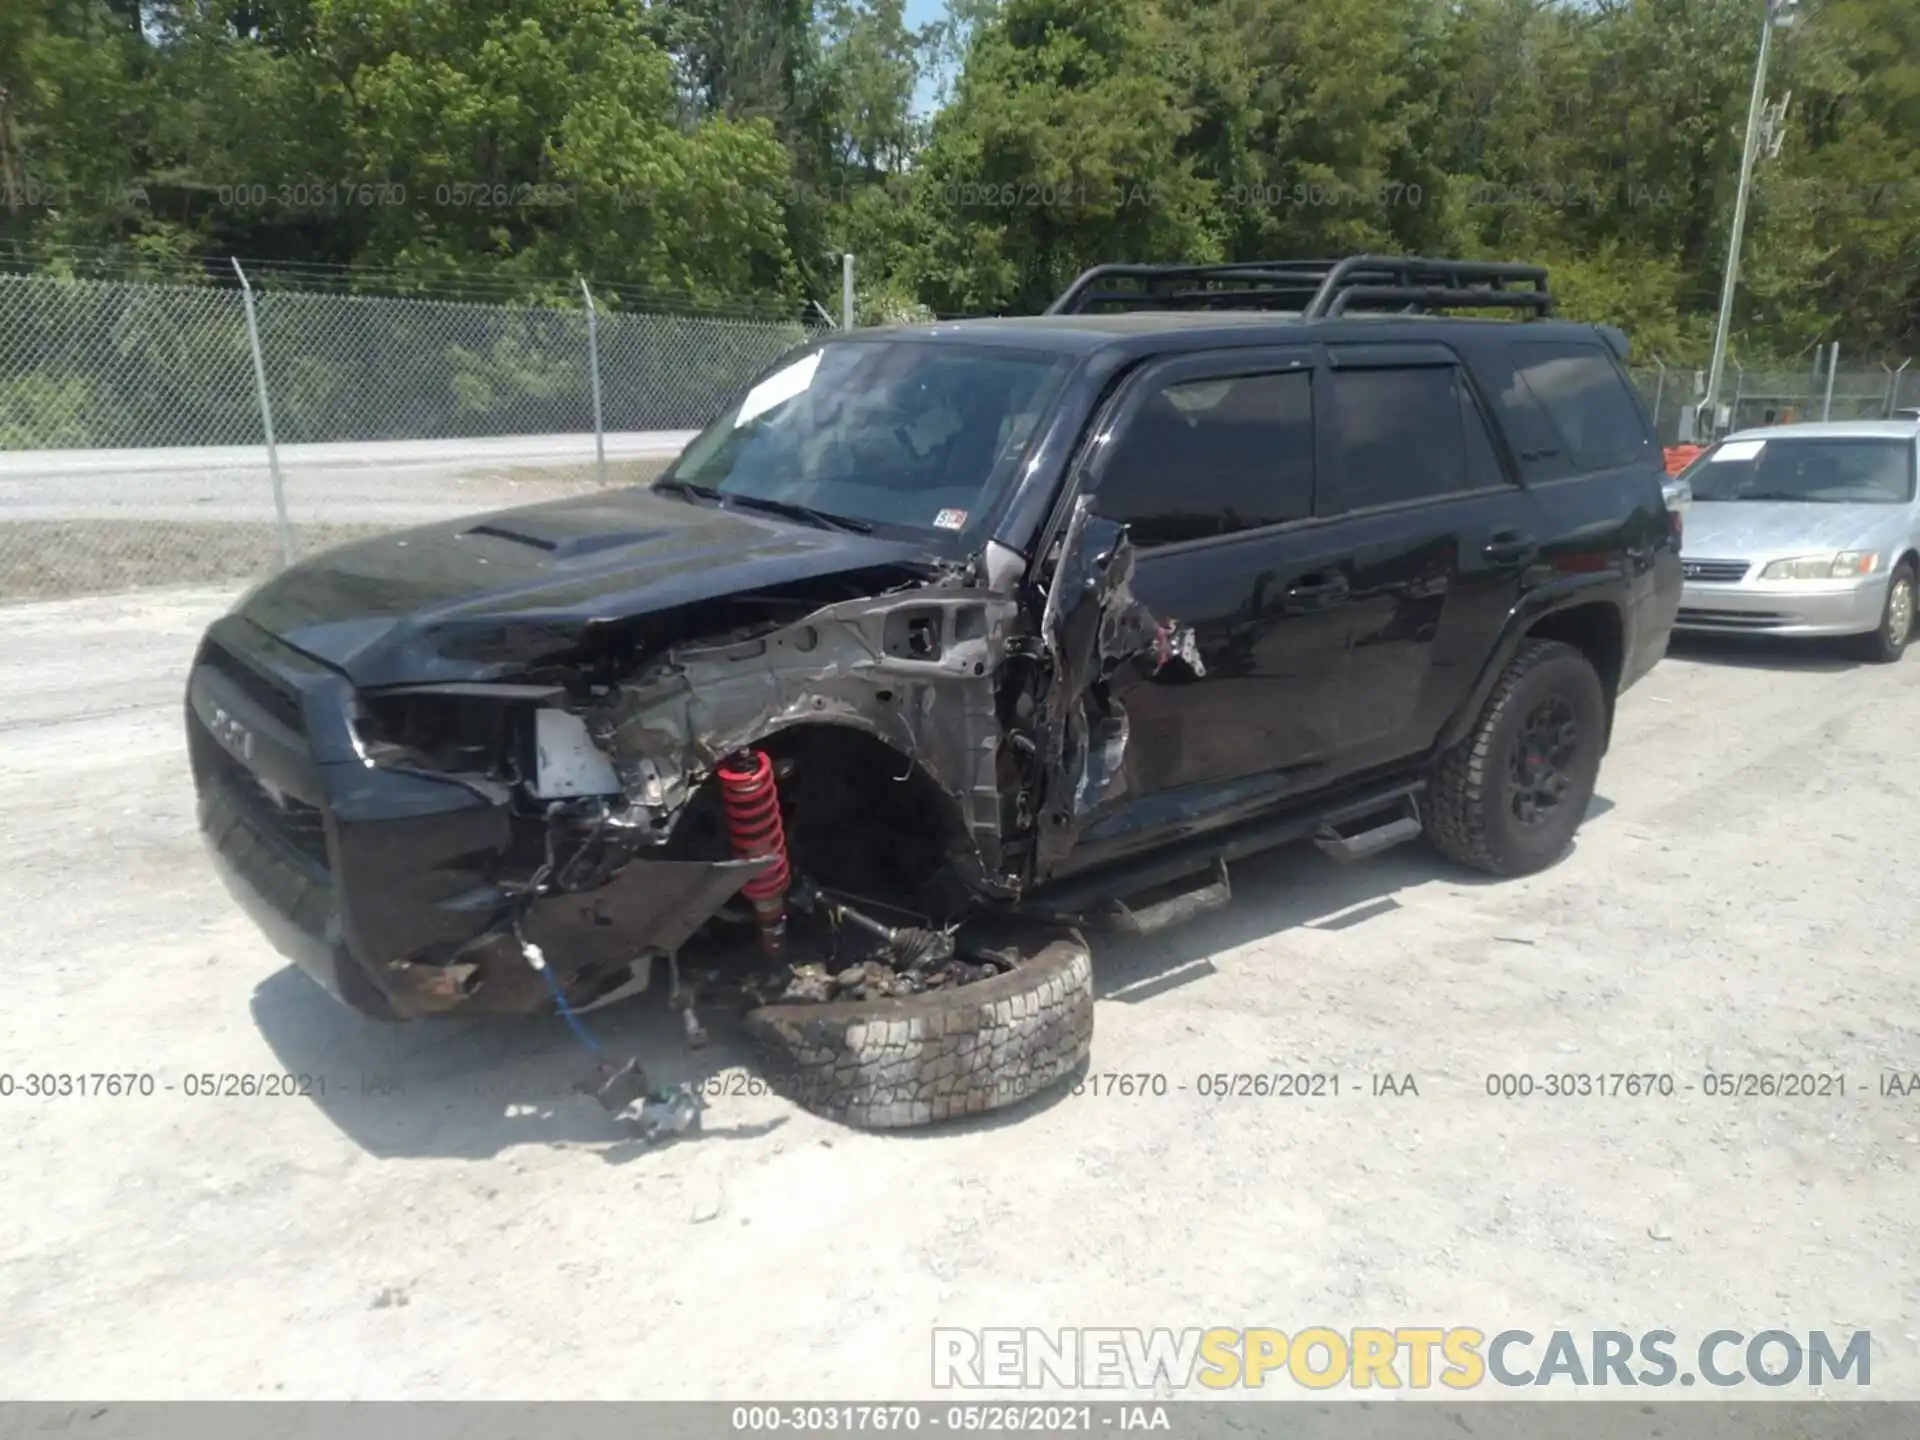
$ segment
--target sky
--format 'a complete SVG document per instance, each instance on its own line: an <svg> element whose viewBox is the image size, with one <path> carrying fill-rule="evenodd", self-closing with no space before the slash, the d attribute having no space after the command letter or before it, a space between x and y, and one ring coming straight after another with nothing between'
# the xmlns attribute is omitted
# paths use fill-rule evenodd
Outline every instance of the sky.
<svg viewBox="0 0 1920 1440"><path fill-rule="evenodd" d="M946 9L945 0L906 0L904 19L908 28L917 28L943 19ZM915 97L915 111L924 115L933 108L935 89L935 79L931 76L923 77Z"/></svg>

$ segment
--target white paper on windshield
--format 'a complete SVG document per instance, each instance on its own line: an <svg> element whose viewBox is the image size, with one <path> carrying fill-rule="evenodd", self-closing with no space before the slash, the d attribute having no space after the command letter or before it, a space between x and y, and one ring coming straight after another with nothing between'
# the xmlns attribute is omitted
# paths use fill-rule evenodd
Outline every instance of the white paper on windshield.
<svg viewBox="0 0 1920 1440"><path fill-rule="evenodd" d="M1725 443L1711 458L1714 463L1748 461L1758 456L1767 444L1767 440L1748 440Z"/></svg>
<svg viewBox="0 0 1920 1440"><path fill-rule="evenodd" d="M816 351L793 364L778 371L751 389L742 404L734 423L735 429L761 414L805 392L809 388L824 352Z"/></svg>

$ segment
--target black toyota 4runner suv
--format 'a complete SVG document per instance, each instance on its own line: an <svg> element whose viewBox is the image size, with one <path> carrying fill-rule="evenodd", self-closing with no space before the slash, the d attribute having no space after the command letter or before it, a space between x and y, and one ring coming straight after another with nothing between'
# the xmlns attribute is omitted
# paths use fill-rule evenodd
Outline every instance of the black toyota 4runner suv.
<svg viewBox="0 0 1920 1440"><path fill-rule="evenodd" d="M1663 656L1680 596L1679 523L1618 330L1556 321L1539 267L1364 256L1337 262L1095 268L1041 315L855 332L804 346L764 374L652 484L434 525L339 547L276 574L210 627L190 675L186 719L202 827L229 885L282 952L354 1009L390 1020L456 1010L575 1012L641 985L663 959L676 997L732 996L773 1075L802 1103L860 1125L907 1125L995 1107L1038 1091L1083 1063L1092 1029L1088 928L1144 931L1225 902L1229 861L1298 838L1353 857L1423 832L1444 858L1502 876L1533 872L1561 857L1587 809L1619 696Z"/></svg>

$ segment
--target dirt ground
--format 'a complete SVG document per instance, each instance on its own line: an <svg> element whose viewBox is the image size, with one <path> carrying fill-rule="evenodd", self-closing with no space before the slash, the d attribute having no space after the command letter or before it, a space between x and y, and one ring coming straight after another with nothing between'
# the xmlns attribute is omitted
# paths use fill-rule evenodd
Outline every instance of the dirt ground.
<svg viewBox="0 0 1920 1440"><path fill-rule="evenodd" d="M0 1395L32 1397L905 1398L930 1395L931 1326L1441 1325L1873 1331L1875 1398L1920 1398L1914 1175L1920 1102L1876 1093L1881 1072L1920 1070L1913 899L1920 663L1859 668L1823 652L1688 647L1630 693L1578 848L1551 872L1516 883L1480 884L1412 845L1352 868L1298 849L1239 866L1232 909L1149 940L1100 943L1093 1072L1165 1075L1166 1094L1058 1093L982 1122L890 1136L854 1134L756 1092L727 1039L689 1053L652 999L592 1016L608 1047L642 1048L662 1079L705 1078L715 1091L701 1137L648 1150L571 1089L587 1059L557 1021L383 1027L358 1020L281 962L219 889L198 846L180 732L182 676L199 629L231 598L225 589L0 607L0 908L7 917L0 1073L131 1071L156 1077L154 1095L0 1101ZM1683 1087L1667 1098L1491 1099L1490 1072L1671 1072ZM1711 1100L1697 1086L1705 1071L1844 1071L1846 1098ZM1307 1070L1342 1075L1339 1099L1202 1099L1200 1074ZM287 1071L323 1079L316 1098L188 1098L188 1075ZM1418 1095L1374 1097L1374 1074L1415 1077Z"/></svg>

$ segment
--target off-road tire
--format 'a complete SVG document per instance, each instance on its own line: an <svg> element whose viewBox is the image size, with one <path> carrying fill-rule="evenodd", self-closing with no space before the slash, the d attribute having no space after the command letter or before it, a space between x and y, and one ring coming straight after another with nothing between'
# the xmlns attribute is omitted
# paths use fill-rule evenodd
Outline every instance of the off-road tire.
<svg viewBox="0 0 1920 1440"><path fill-rule="evenodd" d="M1890 577L1880 623L1875 630L1857 638L1856 647L1860 657L1870 662L1883 664L1897 662L1905 653L1914 625L1915 574L1911 563L1903 561L1893 572ZM1899 627L1903 633L1895 635L1894 600L1896 589L1904 583L1907 588L1907 625Z"/></svg>
<svg viewBox="0 0 1920 1440"><path fill-rule="evenodd" d="M745 1016L745 1030L761 1053L766 1077L774 1090L816 1114L862 1129L899 1129L993 1111L1039 1094L1076 1070L1090 1053L1094 1000L1090 954L1080 936L1052 939L1014 969L990 979L901 999L762 1006Z"/></svg>
<svg viewBox="0 0 1920 1440"><path fill-rule="evenodd" d="M1552 865L1565 851L1591 800L1605 737L1606 709L1603 685L1592 663L1579 650L1558 641L1526 641L1501 675L1469 735L1440 760L1430 781L1424 819L1429 842L1448 859L1501 877L1531 874ZM1552 819L1535 831L1522 826L1509 808L1505 784L1508 766L1528 716L1544 701L1557 696L1571 705L1581 735L1571 785Z"/></svg>

